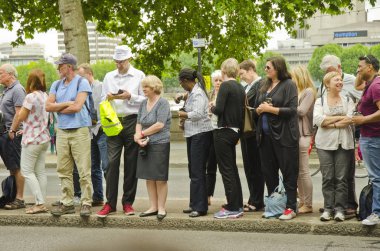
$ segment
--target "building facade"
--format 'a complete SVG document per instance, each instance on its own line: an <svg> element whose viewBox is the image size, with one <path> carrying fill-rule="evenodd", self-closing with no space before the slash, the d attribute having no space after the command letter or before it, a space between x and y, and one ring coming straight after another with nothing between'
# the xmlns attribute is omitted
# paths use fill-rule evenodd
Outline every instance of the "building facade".
<svg viewBox="0 0 380 251"><path fill-rule="evenodd" d="M90 54L90 59L91 63L95 62L99 60L111 60L115 49L115 46L121 43L121 38L117 37L113 38L104 36L96 31L96 26L93 22L88 22L87 25L88 35ZM58 32L58 49L59 53L65 53L64 36L63 32Z"/></svg>
<svg viewBox="0 0 380 251"><path fill-rule="evenodd" d="M356 0L353 1L354 7L352 10L345 10L343 14L334 16L318 13L311 18L305 21L309 25L309 29L297 29L297 38L284 41L278 41L278 50L271 50L272 52L282 54L288 60L290 65L302 64L306 65L310 59L315 48L331 43L337 44L343 47L348 47L357 44L362 44L366 46L372 46L380 43L380 1L377 1L376 6L372 6L367 2L360 2Z"/></svg>
<svg viewBox="0 0 380 251"><path fill-rule="evenodd" d="M12 47L12 45L8 43L3 43L1 44L0 45L0 64L8 63L12 64L16 66L28 64L30 62L34 61L38 61L44 59L45 48L44 45L35 43L34 44L30 44L22 45L16 47Z"/></svg>

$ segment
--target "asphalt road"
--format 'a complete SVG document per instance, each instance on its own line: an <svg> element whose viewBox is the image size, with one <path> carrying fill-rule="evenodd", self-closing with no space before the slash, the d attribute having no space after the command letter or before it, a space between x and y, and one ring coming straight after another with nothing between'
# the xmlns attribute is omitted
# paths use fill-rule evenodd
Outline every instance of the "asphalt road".
<svg viewBox="0 0 380 251"><path fill-rule="evenodd" d="M189 196L189 187L190 182L188 176L188 170L185 168L171 168L169 171L169 188L168 199L187 199ZM60 195L60 182L55 169L51 168L47 169L48 178L47 197L55 197ZM322 178L320 172L318 174L312 177L313 185L313 201L319 203L323 203L323 198L321 190L321 182ZM224 190L220 174L218 172L217 177L217 181L214 196L216 200L222 200L225 198L224 194ZM144 180L139 180L137 192L136 198L141 198L148 199ZM243 168L240 168L239 170L245 201L248 199L248 188ZM368 182L368 178L356 178L356 192L358 196L361 190ZM9 173L4 169L0 169L0 180L3 180ZM25 198L31 197L30 191L27 185L25 187ZM122 191L122 177L120 174L119 191ZM105 193L105 182L104 185L104 195Z"/></svg>
<svg viewBox="0 0 380 251"><path fill-rule="evenodd" d="M196 231L148 230L130 229L104 229L68 228L46 227L17 227L3 226L0 237L1 250L16 250L21 251L26 250L31 251L35 250L42 251L46 250L57 251L94 251L113 250L117 251L122 250L138 250L145 251L149 250L160 251L184 251L188 250L207 251L235 250L252 251L258 250L273 251L289 250L294 251L322 251L332 251L336 250L355 251L363 250L367 251L380 249L380 242L378 238L372 237L353 237L349 236L305 235L285 234L226 232Z"/></svg>

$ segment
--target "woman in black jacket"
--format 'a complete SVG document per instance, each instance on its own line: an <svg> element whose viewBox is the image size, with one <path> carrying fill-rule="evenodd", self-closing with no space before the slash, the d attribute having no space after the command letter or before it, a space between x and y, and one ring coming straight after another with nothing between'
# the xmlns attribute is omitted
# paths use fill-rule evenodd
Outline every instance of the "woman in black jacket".
<svg viewBox="0 0 380 251"><path fill-rule="evenodd" d="M265 68L267 77L261 89L255 104L255 112L259 116L257 126L257 139L260 151L261 165L268 191L268 195L272 193L279 183L279 176L278 171L281 170L287 195L287 200L286 209L280 217L283 220L289 220L296 217L297 205L297 184L299 160L298 144L299 136L297 109L298 102L296 86L291 79L290 74L287 69L285 60L281 57L272 57L267 60Z"/></svg>

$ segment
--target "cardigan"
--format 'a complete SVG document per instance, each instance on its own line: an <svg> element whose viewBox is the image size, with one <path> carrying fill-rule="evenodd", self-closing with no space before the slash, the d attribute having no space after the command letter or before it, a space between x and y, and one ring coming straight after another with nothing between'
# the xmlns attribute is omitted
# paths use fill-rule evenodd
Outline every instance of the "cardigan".
<svg viewBox="0 0 380 251"><path fill-rule="evenodd" d="M279 114L277 115L270 113L266 113L270 133L270 137L276 141L281 145L285 147L297 147L299 143L299 131L297 111L298 101L297 89L296 86L291 79L287 79L281 81L274 87L270 93L260 92L255 104L256 109L260 104L264 102L266 97L272 98L272 105L279 108ZM258 145L260 145L263 132L262 121L263 113L258 117L258 121L256 130L256 134ZM257 112L253 113L257 116Z"/></svg>
<svg viewBox="0 0 380 251"><path fill-rule="evenodd" d="M222 83L218 92L215 106L211 107L211 112L218 116L218 127L235 128L239 128L240 132L242 132L245 101L245 92L243 86L235 80L229 80Z"/></svg>
<svg viewBox="0 0 380 251"><path fill-rule="evenodd" d="M315 100L315 96L313 91L311 88L307 88L300 93L298 103L298 108L297 108L299 127L301 137L302 136L309 136L313 135L313 113Z"/></svg>

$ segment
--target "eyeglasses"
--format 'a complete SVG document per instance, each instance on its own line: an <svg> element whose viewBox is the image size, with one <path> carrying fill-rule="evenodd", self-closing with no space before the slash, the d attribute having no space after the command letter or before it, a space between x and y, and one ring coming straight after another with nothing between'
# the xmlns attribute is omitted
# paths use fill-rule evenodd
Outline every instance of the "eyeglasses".
<svg viewBox="0 0 380 251"><path fill-rule="evenodd" d="M273 69L269 66L265 66L265 70L267 70L267 71L271 69Z"/></svg>
<svg viewBox="0 0 380 251"><path fill-rule="evenodd" d="M127 59L125 60L115 60L113 61L117 64L122 64L127 61Z"/></svg>
<svg viewBox="0 0 380 251"><path fill-rule="evenodd" d="M186 80L180 80L179 85L182 86Z"/></svg>

